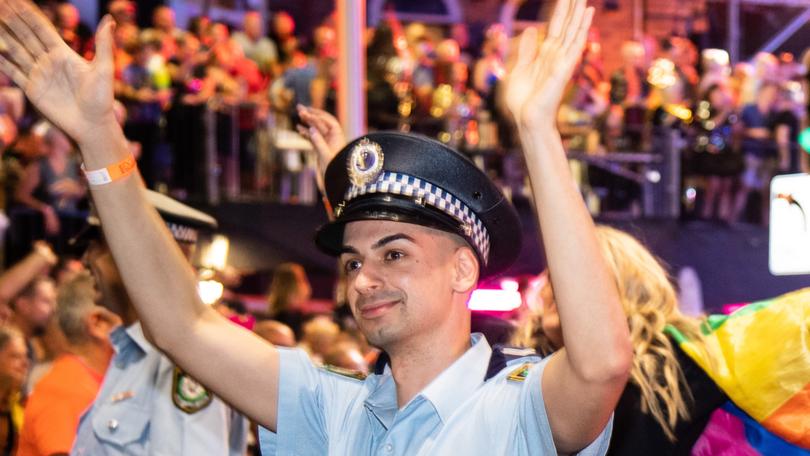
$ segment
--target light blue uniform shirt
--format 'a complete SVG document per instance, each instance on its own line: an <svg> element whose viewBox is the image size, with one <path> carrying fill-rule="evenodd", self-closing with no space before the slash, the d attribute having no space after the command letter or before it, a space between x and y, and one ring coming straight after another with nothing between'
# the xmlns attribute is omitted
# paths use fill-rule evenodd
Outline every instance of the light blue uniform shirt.
<svg viewBox="0 0 810 456"><path fill-rule="evenodd" d="M471 348L401 409L397 407L395 382L388 368L382 375L371 375L362 381L339 375L314 366L303 351L280 349L280 375L277 434L261 428L260 439L264 456L313 455L466 455L557 455L542 395L541 378L547 361L534 356L515 359L489 380L484 381L492 351L483 335L473 334ZM580 455L602 455L607 451L612 424L612 419L600 435ZM524 380L507 379L522 365L532 363Z"/></svg>
<svg viewBox="0 0 810 456"><path fill-rule="evenodd" d="M186 413L175 406L172 396L175 365L145 339L140 323L127 327L119 327L110 335L116 352L107 371L99 393L90 409L82 416L71 455L90 455L94 456L113 455L186 456L243 456L246 448L247 421L216 397L205 407L194 413Z"/></svg>

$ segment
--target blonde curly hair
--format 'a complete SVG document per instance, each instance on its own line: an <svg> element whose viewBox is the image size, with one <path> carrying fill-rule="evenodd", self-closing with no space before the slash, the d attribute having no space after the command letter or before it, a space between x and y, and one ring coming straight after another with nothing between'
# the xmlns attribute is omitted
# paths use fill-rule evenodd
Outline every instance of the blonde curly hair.
<svg viewBox="0 0 810 456"><path fill-rule="evenodd" d="M701 321L684 315L679 311L676 292L664 267L639 241L625 232L606 226L597 226L596 234L605 260L614 278L628 321L634 352L630 381L638 387L641 393L641 411L650 414L658 422L667 438L672 441L677 440L674 432L677 422L690 419L688 403L694 399L678 362L673 343L664 331L670 324L691 340L702 340ZM535 347L544 352L548 351L548 339L542 334L541 323L542 315L535 313L526 316L513 339L513 343Z"/></svg>

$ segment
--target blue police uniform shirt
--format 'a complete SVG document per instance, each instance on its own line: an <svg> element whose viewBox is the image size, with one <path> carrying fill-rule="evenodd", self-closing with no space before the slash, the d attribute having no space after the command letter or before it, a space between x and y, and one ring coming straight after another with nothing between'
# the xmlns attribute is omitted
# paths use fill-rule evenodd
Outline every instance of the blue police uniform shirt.
<svg viewBox="0 0 810 456"><path fill-rule="evenodd" d="M442 455L451 454L474 455L557 455L542 395L541 378L548 359L531 356L513 359L493 377L485 380L492 350L483 335L472 334L472 347L401 409L397 407L395 383L389 368L382 375L371 375L362 381L315 367L302 350L280 348L280 374L277 434L261 428L260 440L263 456L312 455ZM579 455L603 455L607 452L612 424L612 417L602 433ZM517 375L525 363L530 363L523 375Z"/></svg>
<svg viewBox="0 0 810 456"><path fill-rule="evenodd" d="M175 365L145 339L140 323L136 323L127 328L121 327L112 332L111 339L116 352L107 371L99 393L93 404L81 418L71 455L136 455L167 456L200 455L243 456L246 448L247 421L215 396L206 407L192 413L186 413L174 405L173 396Z"/></svg>

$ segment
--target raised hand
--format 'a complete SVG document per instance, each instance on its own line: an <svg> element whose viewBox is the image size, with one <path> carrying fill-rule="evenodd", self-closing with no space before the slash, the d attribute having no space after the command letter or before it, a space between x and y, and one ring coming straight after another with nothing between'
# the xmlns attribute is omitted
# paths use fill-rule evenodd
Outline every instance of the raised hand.
<svg viewBox="0 0 810 456"><path fill-rule="evenodd" d="M100 126L114 123L113 97L112 19L108 16L103 19L96 35L96 56L91 63L77 54L64 42L55 28L38 9L26 0L3 0L0 4L0 41L6 46L6 53L0 57L0 70L11 78L23 91L41 113L80 144L92 139L94 133Z"/></svg>
<svg viewBox="0 0 810 456"><path fill-rule="evenodd" d="M304 136L309 138L318 153L320 165L324 168L331 160L346 144L346 140L345 135L341 126L337 119L328 112L315 108L300 105L296 108L302 121L309 129L299 126L298 131Z"/></svg>
<svg viewBox="0 0 810 456"><path fill-rule="evenodd" d="M554 122L557 110L565 88L581 55L594 12L593 7L586 7L586 0L558 0L548 26L547 34L540 44L537 28L528 28L522 35L520 39L516 64L507 77L505 97L507 105L519 127L531 128Z"/></svg>

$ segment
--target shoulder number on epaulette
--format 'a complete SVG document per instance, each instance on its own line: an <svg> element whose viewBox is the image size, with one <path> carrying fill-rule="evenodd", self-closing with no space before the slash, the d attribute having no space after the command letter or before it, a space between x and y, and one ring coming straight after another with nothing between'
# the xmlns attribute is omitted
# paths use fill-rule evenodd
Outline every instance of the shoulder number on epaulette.
<svg viewBox="0 0 810 456"><path fill-rule="evenodd" d="M507 375L507 380L519 382L523 382L528 377L529 371L531 367L534 363L527 362L522 364L512 371Z"/></svg>
<svg viewBox="0 0 810 456"><path fill-rule="evenodd" d="M357 380L363 381L367 378L367 374L360 371L343 368L336 366L328 364L323 364L322 368L327 371L339 375Z"/></svg>
<svg viewBox="0 0 810 456"><path fill-rule="evenodd" d="M186 413L191 414L195 413L205 408L212 402L213 396L211 392L201 384L190 377L184 372L178 368L174 368L174 373L172 391L172 400L176 407Z"/></svg>

